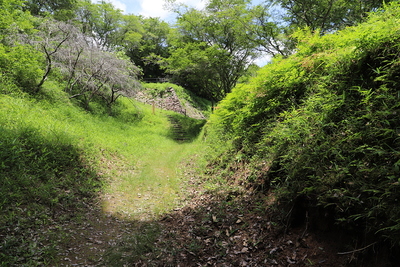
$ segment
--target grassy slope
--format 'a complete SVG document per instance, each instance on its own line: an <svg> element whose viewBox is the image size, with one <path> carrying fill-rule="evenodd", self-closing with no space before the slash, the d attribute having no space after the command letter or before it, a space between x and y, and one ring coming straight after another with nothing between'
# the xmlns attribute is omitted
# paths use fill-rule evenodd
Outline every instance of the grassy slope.
<svg viewBox="0 0 400 267"><path fill-rule="evenodd" d="M365 238L362 242L367 245L378 240L383 241L387 240L398 245L400 240L400 211L398 207L400 147L398 114L399 110L399 44L400 35L399 20L400 8L397 3L383 11L372 15L367 23L322 37L305 32L297 33L300 41L297 53L286 59L276 59L272 64L265 66L249 84L238 87L221 103L220 107L210 119L206 130L216 149L216 162L222 175L243 180L255 187L265 189L273 188L282 197L280 202L286 204L287 210L284 215L299 223L311 217L315 228L338 225Z"/></svg>
<svg viewBox="0 0 400 267"><path fill-rule="evenodd" d="M144 214L159 214L173 208L177 203L181 186L178 167L181 161L199 147L194 143L177 144L172 138L169 123L166 116L167 112L156 111L153 115L150 107L125 99L121 100L115 116L95 115L86 112L71 104L66 96L50 81L45 87L41 95L34 99L25 95L0 95L0 173L1 177L0 214L0 234L2 238L0 249L0 261L3 266L16 264L30 266L48 264L56 255L58 246L69 238L67 233L60 233L57 226L73 220L81 220L86 206L100 197L105 212L117 217L135 216L136 220Z"/></svg>

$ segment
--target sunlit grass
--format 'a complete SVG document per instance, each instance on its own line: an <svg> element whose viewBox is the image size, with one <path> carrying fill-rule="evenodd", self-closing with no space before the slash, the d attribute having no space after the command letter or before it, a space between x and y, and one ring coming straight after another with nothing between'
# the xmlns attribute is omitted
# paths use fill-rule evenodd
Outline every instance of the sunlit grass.
<svg viewBox="0 0 400 267"><path fill-rule="evenodd" d="M10 240L5 244L24 243L28 247L37 241L26 241L23 237L28 228L39 231L53 220L52 215L57 210L79 211L89 201L99 199L90 203L100 203L104 212L110 215L131 220L144 220L151 219L171 210L179 205L183 184L180 167L183 160L200 151L201 144L192 139L189 143L179 143L173 140L167 115L172 112L157 110L153 113L152 107L122 97L112 116L99 112L88 112L71 103L56 86L49 83L43 90L43 95L35 98L25 95L12 96L0 94L0 168L2 193L0 197L0 229L5 229L18 223L20 232L10 233ZM43 248L44 258L52 258L55 250ZM9 256L6 261L12 262L17 258L13 253L20 253L16 250L7 252ZM50 241L49 237L43 236L43 240ZM35 255L35 251L25 253Z"/></svg>
<svg viewBox="0 0 400 267"><path fill-rule="evenodd" d="M124 158L114 159L113 163L120 167L114 166L110 174L110 179L105 191L103 202L104 211L115 214L119 216L139 219L143 220L153 216L159 215L170 210L178 205L179 198L182 194L182 185L180 169L180 165L184 159L195 153L196 144L192 143L184 143L180 144L171 139L168 132L169 123L163 113L162 120L155 124L147 124L142 126L140 131L132 133L130 140L126 140L126 146L120 155L124 155ZM127 165L122 162L135 162L134 165Z"/></svg>

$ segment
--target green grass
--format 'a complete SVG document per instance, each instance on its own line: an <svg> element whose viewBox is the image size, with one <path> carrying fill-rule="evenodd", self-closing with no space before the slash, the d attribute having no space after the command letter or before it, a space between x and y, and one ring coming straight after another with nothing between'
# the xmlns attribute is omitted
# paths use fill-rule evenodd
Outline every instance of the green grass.
<svg viewBox="0 0 400 267"><path fill-rule="evenodd" d="M40 266L50 264L57 256L57 246L71 238L56 230L56 225L60 225L74 218L80 219L87 203L95 203L99 197L104 212L115 216L137 220L147 220L170 210L178 205L182 187L180 165L182 161L201 150L201 144L194 141L201 127L189 127L198 123L187 123L193 139L190 143L178 143L173 140L167 114L174 113L157 111L154 115L150 107L125 98L120 99L111 116L93 111L89 113L70 102L67 96L63 94L56 83L46 83L41 94L34 98L24 94L12 95L0 94L0 234L3 238L0 248L0 265Z"/></svg>
<svg viewBox="0 0 400 267"><path fill-rule="evenodd" d="M174 207L179 196L182 184L179 173L179 165L185 157L193 153L193 144L189 143L184 144L180 144L169 138L167 133L164 135L153 135L148 132L143 132L141 140L146 140L141 145L140 152L136 146L139 142L133 141L130 148L126 148L125 152L132 153L133 156L126 155L124 159L119 159L125 162L134 161L137 163L129 168L125 165L116 168L112 168L114 172L119 172L116 176L111 179L106 191L109 195L113 195L112 201L104 201L104 208L106 212L118 213L123 216L137 216L162 213ZM163 121L164 128L168 130L168 121Z"/></svg>

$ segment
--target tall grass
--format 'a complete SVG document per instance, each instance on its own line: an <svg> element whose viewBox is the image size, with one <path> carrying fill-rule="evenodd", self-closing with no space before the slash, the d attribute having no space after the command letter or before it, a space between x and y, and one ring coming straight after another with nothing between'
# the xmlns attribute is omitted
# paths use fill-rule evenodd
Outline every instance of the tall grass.
<svg viewBox="0 0 400 267"><path fill-rule="evenodd" d="M101 113L90 113L72 104L55 83L48 82L40 95L33 98L24 94L12 95L0 94L0 235L5 237L0 248L0 262L10 265L32 266L47 265L56 254L56 246L61 240L52 238L55 230L49 230L49 225L60 224L76 215L87 205L100 196L104 211L113 215L135 219L146 219L148 214L156 215L169 210L175 206L180 194L181 182L179 174L179 164L185 157L195 152L193 148L199 145L193 143L179 144L173 140L169 122L165 114L172 114L158 110L154 115L150 107L122 97L114 108L112 116ZM32 240L32 232L38 236Z"/></svg>

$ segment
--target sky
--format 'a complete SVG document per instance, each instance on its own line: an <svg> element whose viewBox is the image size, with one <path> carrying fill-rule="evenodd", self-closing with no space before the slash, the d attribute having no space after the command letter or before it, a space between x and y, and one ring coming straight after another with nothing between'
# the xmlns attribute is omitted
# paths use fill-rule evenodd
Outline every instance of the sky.
<svg viewBox="0 0 400 267"><path fill-rule="evenodd" d="M167 22L173 22L175 17L174 13L169 11L166 9L165 0L105 0L110 2L117 8L121 10L126 14L142 15L146 17L158 17ZM183 3L191 7L198 9L202 9L206 4L206 0L174 0L178 3ZM257 4L263 2L262 0L252 0L253 4ZM97 2L96 0L92 0L92 2Z"/></svg>
<svg viewBox="0 0 400 267"><path fill-rule="evenodd" d="M142 15L146 17L158 17L165 21L169 22L173 22L175 15L171 12L166 9L165 0L107 0L110 2L117 8L121 10L126 14ZM199 9L203 8L205 4L205 0L177 0L177 2L183 3L188 5Z"/></svg>

